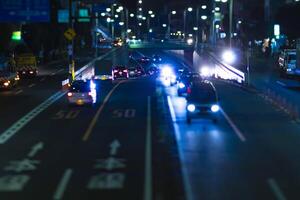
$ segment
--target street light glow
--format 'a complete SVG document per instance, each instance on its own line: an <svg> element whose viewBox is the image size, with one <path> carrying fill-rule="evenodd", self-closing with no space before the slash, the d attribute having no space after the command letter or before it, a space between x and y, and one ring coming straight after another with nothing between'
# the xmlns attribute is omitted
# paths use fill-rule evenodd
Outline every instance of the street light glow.
<svg viewBox="0 0 300 200"><path fill-rule="evenodd" d="M206 15L202 15L201 18L202 20L206 20L208 17Z"/></svg>
<svg viewBox="0 0 300 200"><path fill-rule="evenodd" d="M216 12L220 11L220 7L215 7L215 11L218 11Z"/></svg>
<svg viewBox="0 0 300 200"><path fill-rule="evenodd" d="M224 52L222 56L223 60L227 63L229 64L233 64L235 62L236 58L234 52L230 50L228 50Z"/></svg>
<svg viewBox="0 0 300 200"><path fill-rule="evenodd" d="M134 18L132 17L136 16L132 13L130 15L130 17Z"/></svg>
<svg viewBox="0 0 300 200"><path fill-rule="evenodd" d="M154 31L151 29L149 29L149 33L152 33Z"/></svg>
<svg viewBox="0 0 300 200"><path fill-rule="evenodd" d="M121 11L124 9L123 6L120 6L118 9Z"/></svg>
<svg viewBox="0 0 300 200"><path fill-rule="evenodd" d="M109 12L111 11L111 8L106 8L106 11Z"/></svg>
<svg viewBox="0 0 300 200"><path fill-rule="evenodd" d="M203 9L207 9L207 6L206 5L202 5L201 8Z"/></svg>
<svg viewBox="0 0 300 200"><path fill-rule="evenodd" d="M133 30L129 29L128 28L127 33L131 33L132 31Z"/></svg>
<svg viewBox="0 0 300 200"><path fill-rule="evenodd" d="M194 11L193 10L192 6L191 8L190 6L187 10L190 12Z"/></svg>
<svg viewBox="0 0 300 200"><path fill-rule="evenodd" d="M193 27L193 30L196 31L198 30L198 27Z"/></svg>
<svg viewBox="0 0 300 200"><path fill-rule="evenodd" d="M166 24L162 24L163 27L167 27L167 25Z"/></svg>
<svg viewBox="0 0 300 200"><path fill-rule="evenodd" d="M153 12L154 11L150 10L148 12L149 15L153 14Z"/></svg>
<svg viewBox="0 0 300 200"><path fill-rule="evenodd" d="M174 16L176 13L176 11L174 10L171 12Z"/></svg>
<svg viewBox="0 0 300 200"><path fill-rule="evenodd" d="M119 22L119 25L122 26L124 25L124 22Z"/></svg>
<svg viewBox="0 0 300 200"><path fill-rule="evenodd" d="M101 15L103 18L106 14L105 13L101 13Z"/></svg>
<svg viewBox="0 0 300 200"><path fill-rule="evenodd" d="M151 18L154 18L156 16L153 14L152 13Z"/></svg>
<svg viewBox="0 0 300 200"><path fill-rule="evenodd" d="M142 0L139 0L138 3L141 4L142 4Z"/></svg>

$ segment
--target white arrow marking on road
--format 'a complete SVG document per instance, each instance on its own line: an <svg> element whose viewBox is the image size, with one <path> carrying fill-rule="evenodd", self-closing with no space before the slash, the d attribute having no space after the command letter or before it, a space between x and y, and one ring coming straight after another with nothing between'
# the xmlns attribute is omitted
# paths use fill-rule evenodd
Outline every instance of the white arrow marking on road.
<svg viewBox="0 0 300 200"><path fill-rule="evenodd" d="M118 149L121 145L118 140L114 140L110 145L110 155L116 155L118 150Z"/></svg>
<svg viewBox="0 0 300 200"><path fill-rule="evenodd" d="M43 142L40 142L38 143L33 146L32 146L31 150L28 154L27 156L30 157L34 157L38 151L42 150L44 147L44 146Z"/></svg>

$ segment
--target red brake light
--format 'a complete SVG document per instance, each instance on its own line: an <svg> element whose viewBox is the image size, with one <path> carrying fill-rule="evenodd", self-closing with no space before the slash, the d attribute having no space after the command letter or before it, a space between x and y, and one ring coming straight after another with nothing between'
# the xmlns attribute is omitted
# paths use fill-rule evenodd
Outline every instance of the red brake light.
<svg viewBox="0 0 300 200"><path fill-rule="evenodd" d="M73 94L70 92L68 92L67 95L69 97L71 97Z"/></svg>
<svg viewBox="0 0 300 200"><path fill-rule="evenodd" d="M191 92L191 88L189 86L187 89L187 93L190 94Z"/></svg>

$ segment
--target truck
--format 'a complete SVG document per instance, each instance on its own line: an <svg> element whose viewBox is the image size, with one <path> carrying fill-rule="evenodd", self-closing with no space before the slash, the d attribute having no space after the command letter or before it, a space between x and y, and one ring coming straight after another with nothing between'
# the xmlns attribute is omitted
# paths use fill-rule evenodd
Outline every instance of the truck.
<svg viewBox="0 0 300 200"><path fill-rule="evenodd" d="M278 64L281 78L282 77L295 76L299 76L300 74L300 67L297 63L297 57L299 57L300 55L297 55L297 49L285 49L281 51L281 52L278 59Z"/></svg>
<svg viewBox="0 0 300 200"><path fill-rule="evenodd" d="M24 45L20 45L16 47L14 53L16 65L16 70L18 74L22 77L33 77L37 76L38 72L37 59L35 55L31 52L29 48L28 48Z"/></svg>
<svg viewBox="0 0 300 200"><path fill-rule="evenodd" d="M19 77L16 71L15 70L14 62L13 59L5 57L0 55L0 89L11 89L16 86L17 86L19 79Z"/></svg>

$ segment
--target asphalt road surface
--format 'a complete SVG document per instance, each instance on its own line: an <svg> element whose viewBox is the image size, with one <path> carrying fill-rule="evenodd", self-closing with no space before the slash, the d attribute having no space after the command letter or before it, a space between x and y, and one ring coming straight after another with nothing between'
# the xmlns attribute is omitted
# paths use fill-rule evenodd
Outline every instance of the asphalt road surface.
<svg viewBox="0 0 300 200"><path fill-rule="evenodd" d="M165 86L157 79L150 77L114 82L97 80L97 103L92 106L69 106L64 92L60 90L61 82L67 72L57 67L57 71L42 77L25 81L16 90L0 92L0 199L6 200L37 199L50 200L139 199L149 200L154 199L186 199L190 200L207 199L275 199L279 200L300 198L299 185L300 187L299 125L283 112L270 104L258 93L245 90L221 81L213 81L220 96L222 110L217 125L206 119L194 120L191 125L186 124L185 113L186 103L184 97L176 96L176 86ZM109 54L96 63L96 74L111 74L111 65L128 64L128 50L123 48ZM182 61L162 51L150 50L139 50L143 55L161 54L165 62L176 67L184 65Z"/></svg>

